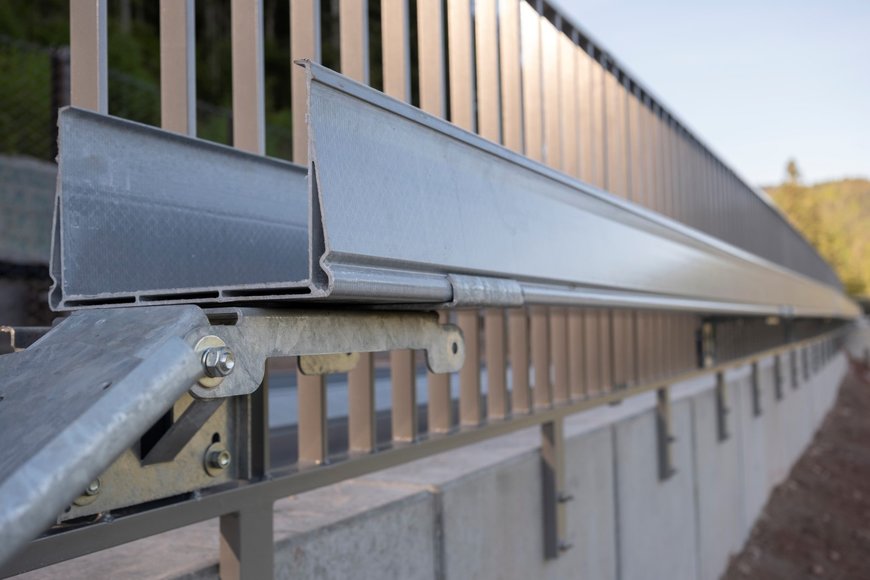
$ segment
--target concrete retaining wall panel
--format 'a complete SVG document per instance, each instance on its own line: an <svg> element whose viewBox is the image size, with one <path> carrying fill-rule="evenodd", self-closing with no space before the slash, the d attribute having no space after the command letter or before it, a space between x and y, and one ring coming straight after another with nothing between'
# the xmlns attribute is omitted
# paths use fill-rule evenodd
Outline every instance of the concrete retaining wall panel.
<svg viewBox="0 0 870 580"><path fill-rule="evenodd" d="M566 490L575 497L567 506L567 540L574 546L565 556L569 560L570 577L607 580L617 578L616 515L613 454L613 428L607 427L586 434L566 439L565 463L566 467Z"/></svg>
<svg viewBox="0 0 870 580"><path fill-rule="evenodd" d="M764 413L758 416L754 415L750 378L741 378L738 382L741 393L738 411L741 432L740 439L743 479L744 534L747 536L757 516L761 511L766 501L767 495L767 451L765 421Z"/></svg>
<svg viewBox="0 0 870 580"><path fill-rule="evenodd" d="M717 407L715 391L711 390L695 396L692 400L694 446L695 484L697 494L698 550L699 579L717 580L725 568L731 554L738 551L744 542L744 529L742 513L742 489L739 438L739 426L735 424L735 416L728 417L729 438L720 441L717 423ZM726 385L729 403L732 408L739 406L738 398L742 395L737 384L731 383Z"/></svg>
<svg viewBox="0 0 870 580"><path fill-rule="evenodd" d="M364 482L352 481L283 500L277 504L274 528L275 538L275 578L288 580L301 578L378 580L389 578L429 580L437 578L436 509L434 497L425 490L399 486L392 487Z"/></svg>
<svg viewBox="0 0 870 580"><path fill-rule="evenodd" d="M616 434L616 476L620 577L627 579L689 579L698 577L694 501L691 411L690 400L675 401L671 406L674 462L677 470L670 478L660 482L656 441L656 419L654 411L649 411L621 422L614 427Z"/></svg>

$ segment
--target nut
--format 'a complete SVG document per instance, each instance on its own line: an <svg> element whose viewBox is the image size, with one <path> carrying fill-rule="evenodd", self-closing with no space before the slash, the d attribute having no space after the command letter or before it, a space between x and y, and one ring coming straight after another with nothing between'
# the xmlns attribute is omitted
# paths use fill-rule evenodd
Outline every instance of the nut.
<svg viewBox="0 0 870 580"><path fill-rule="evenodd" d="M72 502L74 506L85 506L94 502L101 491L101 480L98 478L90 482L82 494Z"/></svg>
<svg viewBox="0 0 870 580"><path fill-rule="evenodd" d="M88 485L85 491L85 494L91 496L99 494L101 487L101 483L99 479L95 479Z"/></svg>
<svg viewBox="0 0 870 580"><path fill-rule="evenodd" d="M208 462L211 467L217 469L224 469L229 466L231 459L230 453L226 450L216 450L209 453Z"/></svg>
<svg viewBox="0 0 870 580"><path fill-rule="evenodd" d="M231 374L235 366L235 357L231 350L224 346L219 347L212 347L207 349L203 352L202 359L205 374L209 377L213 378L220 377L225 377Z"/></svg>
<svg viewBox="0 0 870 580"><path fill-rule="evenodd" d="M213 443L206 449L204 459L204 467L207 474L213 477L217 477L231 465L231 454L222 443L218 441Z"/></svg>

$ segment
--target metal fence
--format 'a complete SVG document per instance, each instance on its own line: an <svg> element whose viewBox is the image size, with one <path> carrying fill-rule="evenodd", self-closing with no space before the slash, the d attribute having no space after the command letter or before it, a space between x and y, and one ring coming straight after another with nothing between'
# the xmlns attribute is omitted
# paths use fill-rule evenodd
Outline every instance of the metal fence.
<svg viewBox="0 0 870 580"><path fill-rule="evenodd" d="M261 346L268 340L300 340L267 352L298 355L296 453L290 465L273 465L267 419L270 375L224 401L202 390L177 402L173 410L107 471L102 483L155 476L164 486L142 486L134 497L97 486L59 519L69 520L32 544L5 571L21 571L212 517L221 517L221 573L227 577L269 576L272 557L271 505L277 498L528 426L542 426L545 557L557 557L563 545L564 509L559 500L563 486L562 421L566 415L649 390L658 390L661 415L658 445L665 479L669 473L668 384L696 375L809 348L805 369L832 356L842 336L839 322L704 318L700 313L548 306L543 302L522 308L462 309L421 318L419 313L275 312L240 308L198 312L200 330L236 338L239 350ZM453 0L412 4L405 0L380 0L379 22L372 22L365 0L338 2L340 70L362 84L370 81L370 56L377 45L384 93L408 103L416 93L421 109L562 172L661 213L809 277L837 286L830 268L766 201L723 164L593 39L545 3L516 0ZM262 3L257 0L231 1L233 94L232 139L236 148L262 155L268 151L265 125ZM158 109L163 129L193 135L198 111L192 79L194 0L161 0L161 105L142 113L152 123ZM105 0L71 0L72 105L102 113L113 113L113 86L106 60ZM320 60L322 5L317 0L291 2L291 59ZM309 152L305 70L293 68L293 161L305 165ZM386 439L378 439L379 419L374 407L375 367L380 360L371 351L389 351L391 405ZM445 347L444 357L465 356L455 380L436 364L426 376L427 403L419 405L417 384L422 376L415 351ZM327 418L327 373L346 373L348 411L344 430L334 431ZM180 440L193 451L170 462L148 461L148 454L163 440L178 446L180 426L196 421L201 430ZM413 322L418 336L454 333L453 322L463 337L437 347L397 339ZM305 357L357 352L352 364ZM100 316L83 311L69 318L86 327ZM118 311L104 318L121 329L130 325ZM391 331L371 336L371 327L396 323ZM96 516L91 525L75 527L76 517ZM120 379L111 383L114 394L126 388ZM234 463L218 463L223 452L231 453ZM207 448L205 475L200 447Z"/></svg>
<svg viewBox="0 0 870 580"><path fill-rule="evenodd" d="M57 153L57 109L70 104L70 57L68 47L49 48L0 35L0 75L4 80L0 90L0 154L28 156L53 161ZM161 116L159 87L116 69L110 69L108 111L112 115L159 127ZM232 144L232 113L230 109L199 101L196 106L198 137L223 144ZM289 159L291 154L292 133L289 128L269 123L267 152L272 156Z"/></svg>

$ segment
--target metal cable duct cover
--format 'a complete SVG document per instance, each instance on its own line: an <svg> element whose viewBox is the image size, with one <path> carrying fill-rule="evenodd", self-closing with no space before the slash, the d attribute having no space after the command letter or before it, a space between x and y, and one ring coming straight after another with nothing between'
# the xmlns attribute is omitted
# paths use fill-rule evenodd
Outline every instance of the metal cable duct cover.
<svg viewBox="0 0 870 580"><path fill-rule="evenodd" d="M129 122L70 108L61 113L58 201L54 238L52 307L62 310L96 306L153 303L219 303L291 300L391 305L514 306L531 303L629 307L727 313L852 318L859 308L838 290L576 180L313 63L303 62L308 74L309 170L301 167Z"/></svg>

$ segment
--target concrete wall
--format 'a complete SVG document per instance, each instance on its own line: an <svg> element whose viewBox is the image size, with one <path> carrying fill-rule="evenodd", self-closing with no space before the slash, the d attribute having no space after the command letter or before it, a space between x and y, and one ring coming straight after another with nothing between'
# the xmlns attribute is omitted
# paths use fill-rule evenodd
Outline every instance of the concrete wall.
<svg viewBox="0 0 870 580"><path fill-rule="evenodd" d="M48 265L50 249L55 193L56 164L28 157L0 155L0 261L13 264Z"/></svg>
<svg viewBox="0 0 870 580"><path fill-rule="evenodd" d="M649 393L573 416L566 423L566 489L576 498L568 504L568 538L574 547L555 561L543 560L540 470L537 429L528 430L277 502L275 521L277 578L356 578L451 579L528 578L715 579L723 572L730 555L741 548L771 489L781 482L810 440L834 400L848 365L842 353L793 390L788 365L784 365L783 399L776 400L772 360L760 362L762 415L753 415L749 367L732 370L726 376L729 438L719 441L714 378L707 376L671 387L675 474L664 481L659 479L655 424L655 396ZM214 521L86 557L28 575L34 578L95 577L121 560L133 570L149 570L149 576L169 578L216 577L217 537ZM176 548L183 532L186 559L179 559ZM155 562L165 562L161 570L154 570Z"/></svg>

